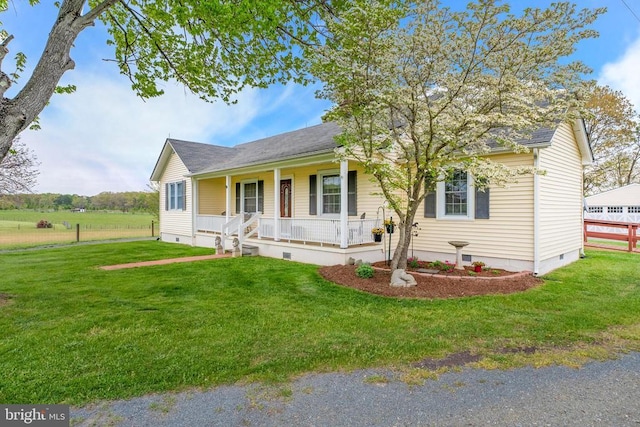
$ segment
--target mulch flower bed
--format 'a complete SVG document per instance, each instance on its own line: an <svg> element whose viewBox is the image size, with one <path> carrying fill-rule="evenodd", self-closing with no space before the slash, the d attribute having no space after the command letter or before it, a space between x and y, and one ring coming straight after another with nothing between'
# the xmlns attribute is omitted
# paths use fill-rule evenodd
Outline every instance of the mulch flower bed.
<svg viewBox="0 0 640 427"><path fill-rule="evenodd" d="M448 273L441 273L434 275L413 273L418 285L406 288L390 287L391 274L385 262L371 264L376 268L374 276L369 279L360 278L355 273L356 266L350 265L340 265L321 267L319 271L324 278L332 282L366 292L383 296L403 298L425 298L429 299L446 298L493 294L506 294L523 291L540 285L544 282L530 274L523 274L494 269L484 271L473 276L469 274L469 270L454 270ZM407 272L414 273L410 268Z"/></svg>

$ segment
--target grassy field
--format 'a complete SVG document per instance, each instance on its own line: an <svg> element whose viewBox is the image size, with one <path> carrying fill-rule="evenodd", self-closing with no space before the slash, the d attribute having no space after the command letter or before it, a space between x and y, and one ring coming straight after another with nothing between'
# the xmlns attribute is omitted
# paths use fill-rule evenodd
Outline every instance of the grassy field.
<svg viewBox="0 0 640 427"><path fill-rule="evenodd" d="M0 248L5 249L29 247L47 244L76 242L77 238L77 228L76 224L80 224L80 241L103 240L131 237L151 237L151 223L154 219L151 214L137 214L114 212L93 212L75 213L68 211L60 211L44 212L21 210L0 211ZM53 228L36 228L36 225L41 219L53 224ZM157 234L157 223L155 229Z"/></svg>
<svg viewBox="0 0 640 427"><path fill-rule="evenodd" d="M139 242L89 245L2 254L0 294L6 295L0 306L0 403L58 403L81 404L102 399L126 398L150 393L249 381L285 381L302 373L394 365L409 383L433 375L409 366L414 362L465 350L484 355L481 366L492 367L562 363L579 364L592 357L605 358L627 350L640 350L640 274L638 254L588 250L587 258L550 274L542 286L523 293L444 300L402 300L373 296L332 284L319 277L316 266L265 258L233 258L112 271L98 270L100 265L210 253L208 249L149 241ZM535 346L535 354L505 353L503 349L514 349Z"/></svg>
<svg viewBox="0 0 640 427"><path fill-rule="evenodd" d="M124 213L117 211L110 212L104 211L71 212L67 210L53 211L17 210L0 210L0 221L10 221L25 222L34 224L43 219L53 223L60 224L64 221L71 223L88 223L98 225L109 225L114 224L125 225L129 224L136 225L147 225L153 218L152 214L143 213Z"/></svg>

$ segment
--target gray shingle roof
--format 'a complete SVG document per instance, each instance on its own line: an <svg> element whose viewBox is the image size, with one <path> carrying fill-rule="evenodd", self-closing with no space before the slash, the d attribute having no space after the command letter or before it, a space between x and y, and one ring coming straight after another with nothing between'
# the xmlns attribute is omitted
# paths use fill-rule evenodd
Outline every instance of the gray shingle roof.
<svg viewBox="0 0 640 427"><path fill-rule="evenodd" d="M173 139L166 140L172 147L189 171L190 174L206 168L218 159L222 159L230 156L233 152L233 148L200 143Z"/></svg>
<svg viewBox="0 0 640 427"><path fill-rule="evenodd" d="M230 147L226 147L171 139L167 140L191 173L203 173L220 171L286 159L301 157L314 154L327 153L332 151L337 147L334 137L341 131L335 123L325 123L309 127Z"/></svg>
<svg viewBox="0 0 640 427"><path fill-rule="evenodd" d="M518 144L526 146L536 146L542 144L548 144L551 140L557 129L547 128L540 128L531 133L531 138L525 139L515 140ZM489 141L488 144L490 148L499 150L503 147L494 141Z"/></svg>
<svg viewBox="0 0 640 427"><path fill-rule="evenodd" d="M221 171L276 161L332 152L337 147L334 137L340 133L340 129L335 123L329 122L237 145L233 147L229 147L172 139L167 140L191 174L197 174ZM532 146L550 143L556 129L542 128L533 133L529 140L517 141L523 145ZM495 149L497 144L489 144Z"/></svg>
<svg viewBox="0 0 640 427"><path fill-rule="evenodd" d="M530 139L517 141L520 144L527 145L527 146L531 145L535 145L549 143L553 137L557 129L545 128L541 128L533 132Z"/></svg>

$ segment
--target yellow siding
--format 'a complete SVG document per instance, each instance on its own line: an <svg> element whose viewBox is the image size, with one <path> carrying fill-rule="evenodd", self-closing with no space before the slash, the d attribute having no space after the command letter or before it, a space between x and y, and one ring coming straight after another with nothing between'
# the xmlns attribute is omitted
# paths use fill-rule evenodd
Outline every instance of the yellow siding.
<svg viewBox="0 0 640 427"><path fill-rule="evenodd" d="M319 164L294 168L284 168L280 170L281 179L292 179L293 195L292 216L296 218L317 218L318 216L309 215L309 175L317 175L320 171L334 170L339 171L339 163L328 162ZM371 194L379 191L377 185L370 180L370 176L365 175L364 168L350 161L349 170L357 170L357 211L359 216L365 213L367 219L375 219L379 207L385 202L381 196ZM225 177L198 180L199 192L199 201L198 214L220 215L225 209ZM231 214L235 216L236 192L236 183L258 180L264 181L264 217L273 217L275 208L274 203L274 171L266 171L254 173L232 176L231 183ZM382 220L382 211L378 211L381 222Z"/></svg>
<svg viewBox="0 0 640 427"><path fill-rule="evenodd" d="M213 179L207 179L198 181L198 213L204 215L221 215L226 208L225 193L225 178L215 178Z"/></svg>
<svg viewBox="0 0 640 427"><path fill-rule="evenodd" d="M379 185L372 176L366 175L363 166L349 163L349 169L357 170L357 204L358 214L366 213L366 219L378 219L382 222L384 218L382 216L382 209L378 209L385 203L384 197L379 194L381 191Z"/></svg>
<svg viewBox="0 0 640 427"><path fill-rule="evenodd" d="M176 154L172 153L170 158L164 171L160 183L160 232L186 236L192 236L192 189L191 180L183 176L189 172ZM182 180L186 180L186 210L182 211L169 211L165 210L166 190L165 184Z"/></svg>
<svg viewBox="0 0 640 427"><path fill-rule="evenodd" d="M415 221L419 223L419 236L414 239L414 249L441 252L454 252L453 247L446 242L453 240L461 240L471 242L465 249L465 253L478 256L525 260L533 260L533 176L525 175L518 178L517 182L511 183L508 188L494 187L490 188L490 219L466 220L457 220L425 218L423 208L418 211ZM532 166L533 159L531 154L493 156L491 160L503 163L511 167L522 166Z"/></svg>
<svg viewBox="0 0 640 427"><path fill-rule="evenodd" d="M571 126L563 123L558 129L553 138L551 147L544 149L540 151L540 168L546 171L546 175L540 176L540 190L539 195L540 211L540 259L545 259L572 251L579 250L582 246L582 166L580 153Z"/></svg>

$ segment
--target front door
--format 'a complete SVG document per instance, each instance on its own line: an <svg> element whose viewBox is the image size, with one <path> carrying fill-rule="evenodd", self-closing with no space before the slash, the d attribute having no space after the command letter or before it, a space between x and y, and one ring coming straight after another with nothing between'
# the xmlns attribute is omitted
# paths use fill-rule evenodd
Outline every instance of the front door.
<svg viewBox="0 0 640 427"><path fill-rule="evenodd" d="M292 211L291 207L292 203L292 179L285 179L280 181L280 218L290 218Z"/></svg>

